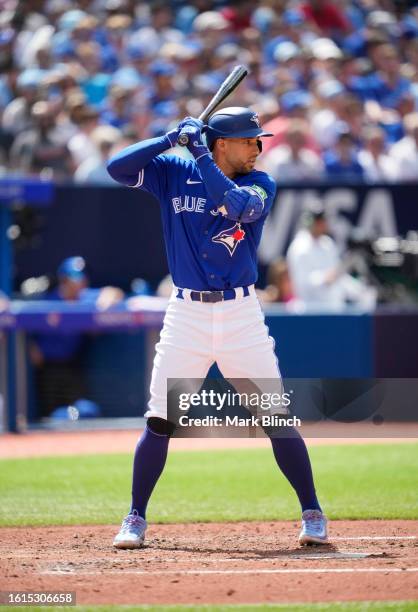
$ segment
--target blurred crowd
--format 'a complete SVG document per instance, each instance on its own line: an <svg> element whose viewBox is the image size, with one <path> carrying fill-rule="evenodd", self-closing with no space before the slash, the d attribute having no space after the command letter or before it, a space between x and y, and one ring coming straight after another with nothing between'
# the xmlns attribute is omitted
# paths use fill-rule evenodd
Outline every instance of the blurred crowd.
<svg viewBox="0 0 418 612"><path fill-rule="evenodd" d="M184 116L199 114L234 65L247 64L251 73L227 103L252 106L275 137L266 142L260 164L279 181L319 180L385 182L418 180L418 3L405 0L227 0L157 0L146 2L131 0L0 0L0 170L40 174L55 180L97 184L111 181L104 168L109 155L132 142L164 133Z"/></svg>

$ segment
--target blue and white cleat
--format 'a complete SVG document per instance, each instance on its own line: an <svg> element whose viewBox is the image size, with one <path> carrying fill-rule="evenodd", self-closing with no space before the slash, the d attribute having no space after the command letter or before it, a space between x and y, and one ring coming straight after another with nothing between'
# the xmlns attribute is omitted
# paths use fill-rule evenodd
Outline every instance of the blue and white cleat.
<svg viewBox="0 0 418 612"><path fill-rule="evenodd" d="M120 549L132 549L141 548L143 545L145 537L145 533L147 526L145 519L138 515L136 511L127 515L123 520L120 531L116 536L113 542L113 546Z"/></svg>
<svg viewBox="0 0 418 612"><path fill-rule="evenodd" d="M311 510L309 509L303 512L302 517L302 529L299 536L299 544L302 546L314 544L328 544L327 525L327 520L324 514L319 510L315 509Z"/></svg>

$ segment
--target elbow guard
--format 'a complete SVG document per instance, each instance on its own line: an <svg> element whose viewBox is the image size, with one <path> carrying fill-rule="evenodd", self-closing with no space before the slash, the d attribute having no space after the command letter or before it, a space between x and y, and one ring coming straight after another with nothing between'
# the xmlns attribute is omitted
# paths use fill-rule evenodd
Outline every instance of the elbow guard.
<svg viewBox="0 0 418 612"><path fill-rule="evenodd" d="M227 218L236 221L246 223L250 223L259 219L263 212L264 208L264 203L261 197L257 191L250 187L237 187L226 192L222 204L225 208Z"/></svg>

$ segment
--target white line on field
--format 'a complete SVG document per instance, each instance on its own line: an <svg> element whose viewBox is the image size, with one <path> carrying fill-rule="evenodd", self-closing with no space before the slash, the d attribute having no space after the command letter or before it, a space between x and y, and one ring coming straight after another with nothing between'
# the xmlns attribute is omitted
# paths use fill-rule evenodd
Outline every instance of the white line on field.
<svg viewBox="0 0 418 612"><path fill-rule="evenodd" d="M418 536L332 536L332 541L337 540L343 540L341 541L350 540L357 541L365 540L369 541L378 540L416 540Z"/></svg>
<svg viewBox="0 0 418 612"><path fill-rule="evenodd" d="M273 560L282 560L286 561L299 560L318 560L335 559L339 560L354 559L363 559L369 557L376 557L385 556L385 553L379 552L353 552L349 551L327 552L325 551L321 553L305 552L307 553L299 552L284 554L277 553ZM229 557L228 558L194 557L191 559L196 563L227 563L249 561L269 561L257 556L249 558ZM164 557L164 563L179 563L179 557ZM160 561L162 557L150 557L146 556L147 561Z"/></svg>
<svg viewBox="0 0 418 612"><path fill-rule="evenodd" d="M234 570L160 570L151 571L134 570L123 568L119 570L103 570L99 572L83 571L73 571L55 570L40 572L44 574L86 575L121 574L119 573L151 576L162 575L215 575L232 574L239 575L262 574L282 574L337 573L391 573L418 572L418 567L416 568L337 568L299 569L264 569Z"/></svg>

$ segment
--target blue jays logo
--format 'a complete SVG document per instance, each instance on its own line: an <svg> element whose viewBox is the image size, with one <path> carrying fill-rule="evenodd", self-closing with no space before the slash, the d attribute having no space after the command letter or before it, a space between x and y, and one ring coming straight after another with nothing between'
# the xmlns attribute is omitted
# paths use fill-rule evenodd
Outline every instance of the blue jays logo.
<svg viewBox="0 0 418 612"><path fill-rule="evenodd" d="M258 127L260 127L260 123L258 114L256 113L254 113L250 120L254 122L257 126Z"/></svg>
<svg viewBox="0 0 418 612"><path fill-rule="evenodd" d="M231 257L234 253L239 243L244 239L245 235L245 231L241 229L241 225L237 222L235 225L228 229L222 231L217 235L212 238L212 241L218 243L223 244L227 249Z"/></svg>

